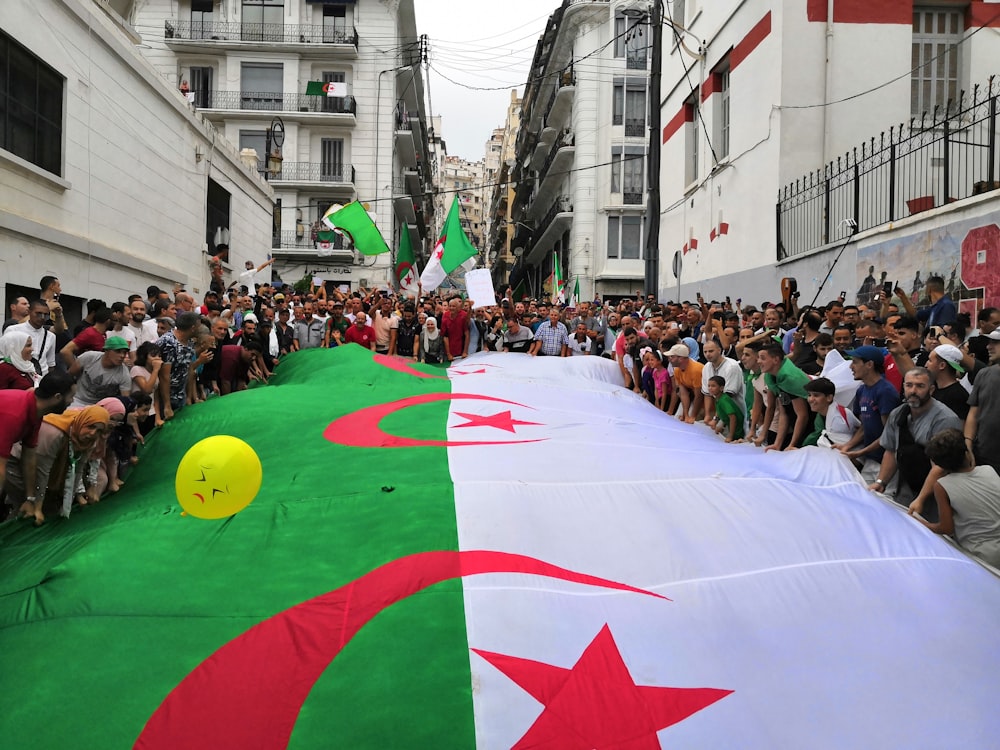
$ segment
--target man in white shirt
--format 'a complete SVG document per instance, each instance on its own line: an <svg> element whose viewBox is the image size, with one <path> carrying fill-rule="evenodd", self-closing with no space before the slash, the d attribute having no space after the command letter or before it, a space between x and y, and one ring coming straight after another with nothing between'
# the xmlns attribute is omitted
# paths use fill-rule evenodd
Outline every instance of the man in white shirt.
<svg viewBox="0 0 1000 750"><path fill-rule="evenodd" d="M135 339L136 347L148 342L155 342L158 336L155 318L146 319L146 305L140 298L132 302L129 307L129 322L124 328L132 333Z"/></svg>
<svg viewBox="0 0 1000 750"><path fill-rule="evenodd" d="M239 283L247 288L247 294L252 297L256 296L257 292L255 286L256 275L261 271L274 262L273 258L255 268L252 261L246 261L245 266L246 270L239 275Z"/></svg>
<svg viewBox="0 0 1000 750"><path fill-rule="evenodd" d="M32 338L32 361L43 378L49 372L55 370L56 336L44 326L50 317L49 306L43 299L37 299L31 303L27 321L8 327L7 332L13 331L26 333Z"/></svg>
<svg viewBox="0 0 1000 750"><path fill-rule="evenodd" d="M745 402L745 383L742 370L738 362L723 355L721 347L714 339L710 339L702 346L702 352L706 360L702 373L702 392L705 397L706 422L715 415L715 401L709 394L708 383L710 378L714 376L721 376L725 381L724 392L732 397L737 406L743 409Z"/></svg>

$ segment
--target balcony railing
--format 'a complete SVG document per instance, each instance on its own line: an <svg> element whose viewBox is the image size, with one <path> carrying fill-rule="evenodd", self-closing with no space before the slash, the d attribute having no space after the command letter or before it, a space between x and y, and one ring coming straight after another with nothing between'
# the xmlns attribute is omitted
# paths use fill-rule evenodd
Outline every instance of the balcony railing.
<svg viewBox="0 0 1000 750"><path fill-rule="evenodd" d="M576 82L574 69L572 67L561 72L556 79L556 84L553 89L543 112L546 118L549 115L555 102L556 97L560 89L566 86L573 86Z"/></svg>
<svg viewBox="0 0 1000 750"><path fill-rule="evenodd" d="M285 248L306 249L315 248L318 241L317 231L303 225L301 234L296 230L285 230L272 233L272 248ZM335 250L345 250L345 241L342 235L336 234L331 244L331 248Z"/></svg>
<svg viewBox="0 0 1000 750"><path fill-rule="evenodd" d="M640 55L630 54L626 56L626 68L632 70L646 70L648 66L648 57L644 54Z"/></svg>
<svg viewBox="0 0 1000 750"><path fill-rule="evenodd" d="M625 127L625 137L640 137L646 135L646 124L644 118L626 118L624 123Z"/></svg>
<svg viewBox="0 0 1000 750"><path fill-rule="evenodd" d="M985 91L976 86L969 97L963 92L959 99L923 118L891 128L822 168L780 189L776 208L777 258L781 260L848 238L853 230L846 220L856 221L857 231L864 231L923 211L992 190L999 190L997 133L1000 102L1000 81L992 81Z"/></svg>
<svg viewBox="0 0 1000 750"><path fill-rule="evenodd" d="M267 178L272 181L339 183L353 184L355 180L355 170L352 165L344 164L324 164L320 162L294 162L282 161L276 170L266 170L264 160L258 160L258 172L263 175L267 171Z"/></svg>
<svg viewBox="0 0 1000 750"><path fill-rule="evenodd" d="M195 93L195 99L201 108L227 110L276 111L283 112L306 112L324 114L347 114L356 115L357 105L354 96L338 97L317 96L295 93L234 91L208 91Z"/></svg>
<svg viewBox="0 0 1000 750"><path fill-rule="evenodd" d="M276 23L252 23L230 22L205 23L172 19L165 21L165 40L183 40L213 42L238 41L247 42L271 42L295 44L321 44L358 46L358 33L353 27L334 27L319 25L296 25Z"/></svg>
<svg viewBox="0 0 1000 750"><path fill-rule="evenodd" d="M643 191L635 192L629 192L627 191L622 193L624 205L641 205L643 202Z"/></svg>

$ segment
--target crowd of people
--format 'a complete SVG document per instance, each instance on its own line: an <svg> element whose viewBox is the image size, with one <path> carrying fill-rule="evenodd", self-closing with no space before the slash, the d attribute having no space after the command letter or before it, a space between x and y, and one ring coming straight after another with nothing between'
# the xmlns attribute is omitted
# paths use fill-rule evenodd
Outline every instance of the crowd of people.
<svg viewBox="0 0 1000 750"><path fill-rule="evenodd" d="M918 309L901 289L873 304L850 305L840 297L820 307L799 307L795 295L756 306L704 300L661 303L652 295L565 305L545 299L515 300L509 291L481 307L457 294L410 298L383 288L350 292L314 287L306 292L255 280L265 267L248 263L245 272L225 289L214 272L212 286L200 301L178 285L170 293L154 286L123 301L88 300L86 317L70 331L61 307L59 279L43 277L37 299L16 299L0 340L0 415L18 414L0 427L0 454L8 512L44 522L46 499L63 514L118 490L146 435L188 406L266 381L285 356L297 350L355 344L380 354L431 364L448 363L480 351L511 352L534 356L600 356L616 361L624 383L656 408L688 423L703 422L727 442L747 442L772 452L814 447L838 451L855 466L871 490L894 499L935 532L952 535L965 549L1000 567L1000 310L985 307L972 322L958 311L939 276L925 280L926 305ZM850 363L849 388L825 375L836 362Z"/></svg>

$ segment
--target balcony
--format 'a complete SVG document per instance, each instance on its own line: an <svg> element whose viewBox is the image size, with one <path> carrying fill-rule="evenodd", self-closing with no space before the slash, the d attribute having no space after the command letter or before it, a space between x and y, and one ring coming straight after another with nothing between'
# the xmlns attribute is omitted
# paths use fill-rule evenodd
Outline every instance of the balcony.
<svg viewBox="0 0 1000 750"><path fill-rule="evenodd" d="M227 22L205 23L171 19L164 22L164 38L166 45L175 51L203 52L207 49L273 49L277 46L285 46L299 54L330 56L338 53L357 58L358 34L353 27L339 26Z"/></svg>
<svg viewBox="0 0 1000 750"><path fill-rule="evenodd" d="M572 108L576 87L575 75L571 69L562 73L552 94L545 121L547 128L561 128L565 123L566 119Z"/></svg>
<svg viewBox="0 0 1000 750"><path fill-rule="evenodd" d="M625 137L645 137L647 133L646 123L644 118L626 118L624 122L625 132Z"/></svg>
<svg viewBox="0 0 1000 750"><path fill-rule="evenodd" d="M555 147L539 173L541 182L538 189L530 203L527 213L529 219L537 218L550 204L563 180L568 174L572 166L575 156L575 147L570 139L565 139Z"/></svg>
<svg viewBox="0 0 1000 750"><path fill-rule="evenodd" d="M573 219L573 207L568 196L560 196L552 205L547 213L538 224L538 228L535 233L535 238L530 248L525 254L525 262L530 265L536 264L542 260L559 239L571 226Z"/></svg>
<svg viewBox="0 0 1000 750"><path fill-rule="evenodd" d="M423 134L423 125L418 116L397 112L394 133L396 152L403 167L413 169L418 167L423 170L424 154L423 145L425 141Z"/></svg>
<svg viewBox="0 0 1000 750"><path fill-rule="evenodd" d="M282 231L272 234L272 253L273 257L296 258L331 258L335 260L354 261L354 251L346 247L346 242L342 236L334 233L334 239L330 244L329 248L323 246L318 237L318 232L300 224L302 230Z"/></svg>
<svg viewBox="0 0 1000 750"><path fill-rule="evenodd" d="M648 66L648 58L644 53L640 54L629 53L626 57L626 68L630 70L646 70Z"/></svg>
<svg viewBox="0 0 1000 750"><path fill-rule="evenodd" d="M282 161L277 170L267 170L267 177L271 183L281 183L283 187L321 188L353 196L356 177L355 170L351 164L327 164L320 162L294 162ZM264 161L259 161L258 170L263 176L265 172Z"/></svg>
<svg viewBox="0 0 1000 750"><path fill-rule="evenodd" d="M195 100L201 112L210 119L220 119L227 113L236 111L249 112L281 113L287 117L295 119L298 114L307 115L304 119L312 120L321 119L325 124L356 125L357 102L353 96L339 97L326 97L296 93L233 91L205 91L195 92Z"/></svg>

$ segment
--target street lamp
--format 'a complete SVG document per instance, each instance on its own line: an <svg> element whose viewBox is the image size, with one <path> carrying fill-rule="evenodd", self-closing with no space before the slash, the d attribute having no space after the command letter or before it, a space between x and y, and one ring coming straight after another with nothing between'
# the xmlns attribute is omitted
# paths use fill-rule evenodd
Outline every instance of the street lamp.
<svg viewBox="0 0 1000 750"><path fill-rule="evenodd" d="M264 180L268 180L270 176L278 176L281 171L282 156L281 149L284 139L285 128L283 122L279 117L274 117L266 132Z"/></svg>

